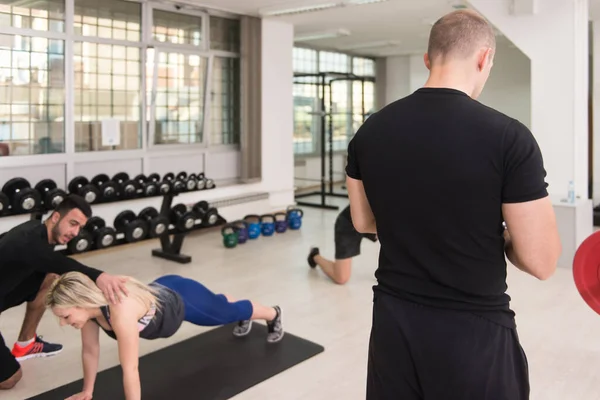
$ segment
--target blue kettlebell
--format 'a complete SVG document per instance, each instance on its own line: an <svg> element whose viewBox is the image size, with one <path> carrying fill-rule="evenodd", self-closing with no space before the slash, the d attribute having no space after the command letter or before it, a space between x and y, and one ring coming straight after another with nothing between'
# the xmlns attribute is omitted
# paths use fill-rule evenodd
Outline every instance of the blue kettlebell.
<svg viewBox="0 0 600 400"><path fill-rule="evenodd" d="M247 223L248 229L248 238L251 239L255 239L259 237L261 233L261 227L260 216L256 215L246 215L243 220Z"/></svg>
<svg viewBox="0 0 600 400"><path fill-rule="evenodd" d="M291 230L297 230L301 228L302 222L303 212L301 209L293 208L293 206L289 206L287 211L287 215L288 225Z"/></svg>
<svg viewBox="0 0 600 400"><path fill-rule="evenodd" d="M237 220L232 223L233 226L237 229L238 235L238 244L244 244L248 239L249 238L248 225L245 221L241 220Z"/></svg>
<svg viewBox="0 0 600 400"><path fill-rule="evenodd" d="M287 217L286 213L280 212L274 214L275 222L275 231L278 233L285 233L288 227Z"/></svg>
<svg viewBox="0 0 600 400"><path fill-rule="evenodd" d="M275 230L275 218L273 215L269 214L265 214L260 217L261 227L261 229L263 236L271 236L274 234Z"/></svg>

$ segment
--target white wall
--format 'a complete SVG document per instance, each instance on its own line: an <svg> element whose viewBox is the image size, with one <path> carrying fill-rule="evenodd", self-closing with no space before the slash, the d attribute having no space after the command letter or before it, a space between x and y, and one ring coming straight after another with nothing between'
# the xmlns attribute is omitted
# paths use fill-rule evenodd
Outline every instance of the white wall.
<svg viewBox="0 0 600 400"><path fill-rule="evenodd" d="M293 200L294 166L293 143L293 57L293 39L294 31L292 25L274 20L264 19L262 23L262 151L262 189L278 196L278 200L272 200L282 205L290 204Z"/></svg>
<svg viewBox="0 0 600 400"><path fill-rule="evenodd" d="M381 88L385 88L385 94L386 104L392 103L394 101L407 95L411 92L410 83L410 60L408 56L396 56L386 58L386 73L385 82L378 82L377 87L379 91ZM376 79L380 79L377 76Z"/></svg>
<svg viewBox="0 0 600 400"><path fill-rule="evenodd" d="M478 100L482 103L508 115L518 120L527 126L531 128L531 68L529 58L515 46L505 40L499 39L493 68L489 79L481 95Z"/></svg>
<svg viewBox="0 0 600 400"><path fill-rule="evenodd" d="M321 157L303 157L297 159L295 163L295 187L302 188L320 185L321 173ZM345 153L334 153L333 160L333 179L337 182L345 182L345 169L347 158ZM329 160L326 159L325 167L326 175L326 179L329 180Z"/></svg>

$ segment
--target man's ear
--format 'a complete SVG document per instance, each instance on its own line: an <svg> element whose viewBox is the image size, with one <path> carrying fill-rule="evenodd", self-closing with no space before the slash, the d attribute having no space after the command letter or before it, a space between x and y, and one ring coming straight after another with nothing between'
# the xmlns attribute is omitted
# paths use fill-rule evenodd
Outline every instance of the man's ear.
<svg viewBox="0 0 600 400"><path fill-rule="evenodd" d="M479 56L478 63L478 67L479 71L483 71L488 65L492 63L493 59L493 49L491 48L481 49Z"/></svg>
<svg viewBox="0 0 600 400"><path fill-rule="evenodd" d="M429 70L431 69L431 65L428 53L425 53L424 56L424 62L427 69Z"/></svg>

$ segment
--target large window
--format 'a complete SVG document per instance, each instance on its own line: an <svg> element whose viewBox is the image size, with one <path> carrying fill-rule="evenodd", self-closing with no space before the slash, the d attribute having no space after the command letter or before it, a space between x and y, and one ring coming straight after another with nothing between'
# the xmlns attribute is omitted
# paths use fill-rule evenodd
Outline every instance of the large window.
<svg viewBox="0 0 600 400"><path fill-rule="evenodd" d="M320 153L321 135L325 135L326 151L332 145L334 151L345 151L349 141L369 114L373 112L375 100L374 86L375 64L373 60L329 51L320 51L296 47L293 51L293 66L295 75L294 88L294 154L312 155ZM324 131L322 130L321 115L325 115Z"/></svg>
<svg viewBox="0 0 600 400"><path fill-rule="evenodd" d="M240 21L232 17L210 16L204 12L187 9L179 10L172 6L134 0L73 0L74 6L70 12L64 0L40 0L35 2L6 1L0 5L0 156L93 151L131 150L164 145L237 145L240 139ZM146 14L148 24L142 23Z"/></svg>

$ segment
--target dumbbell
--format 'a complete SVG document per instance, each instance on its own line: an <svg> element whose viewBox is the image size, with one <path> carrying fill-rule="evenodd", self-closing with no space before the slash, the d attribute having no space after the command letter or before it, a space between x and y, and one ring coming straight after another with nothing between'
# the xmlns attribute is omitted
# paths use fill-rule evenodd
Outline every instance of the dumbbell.
<svg viewBox="0 0 600 400"><path fill-rule="evenodd" d="M169 182L167 181L161 181L160 176L159 174L155 173L148 175L148 180L155 183L157 186L159 194L164 195L168 194L171 190L171 186Z"/></svg>
<svg viewBox="0 0 600 400"><path fill-rule="evenodd" d="M50 179L43 179L35 185L35 190L39 192L42 199L44 205L47 210L53 210L66 198L67 194L64 190L58 188L56 183Z"/></svg>
<svg viewBox="0 0 600 400"><path fill-rule="evenodd" d="M172 173L168 173L163 177L163 181L169 182L171 186L171 191L175 194L183 192L186 190L186 186L184 182L184 181L179 178L175 177L176 176Z"/></svg>
<svg viewBox="0 0 600 400"><path fill-rule="evenodd" d="M121 172L113 176L112 180L119 185L120 189L119 192L121 198L128 199L135 198L140 187L139 183L134 180L130 179L129 175L125 172Z"/></svg>
<svg viewBox="0 0 600 400"><path fill-rule="evenodd" d="M0 215L4 215L8 214L10 205L10 201L8 196L4 193L0 191Z"/></svg>
<svg viewBox="0 0 600 400"><path fill-rule="evenodd" d="M142 173L134 178L134 181L138 182L142 189L142 194L147 197L151 196L155 196L159 194L159 188L157 183L153 180L151 180Z"/></svg>
<svg viewBox="0 0 600 400"><path fill-rule="evenodd" d="M130 243L139 241L145 239L148 234L148 226L147 222L137 217L133 211L129 210L125 210L118 214L115 219L113 225L117 232L124 233L126 242Z"/></svg>
<svg viewBox="0 0 600 400"><path fill-rule="evenodd" d="M217 209L213 207L209 207L208 202L204 201L200 201L195 204L192 208L194 212L201 221L203 226L211 226L215 225L218 221L218 213Z"/></svg>
<svg viewBox="0 0 600 400"><path fill-rule="evenodd" d="M138 215L139 219L147 222L149 229L149 237L157 237L168 231L169 223L170 222L168 218L162 215L160 215L156 208L152 207L145 207Z"/></svg>
<svg viewBox="0 0 600 400"><path fill-rule="evenodd" d="M99 190L97 186L90 183L87 178L81 176L77 176L71 180L68 186L69 193L76 194L84 198L86 202L90 203L95 203L101 195Z"/></svg>
<svg viewBox="0 0 600 400"><path fill-rule="evenodd" d="M14 178L6 182L1 191L8 197L8 202L11 206L14 213L30 212L38 207L42 203L41 194L36 190L32 188L27 180L23 178Z"/></svg>
<svg viewBox="0 0 600 400"><path fill-rule="evenodd" d="M188 231L192 229L195 225L196 215L193 211L188 211L187 206L183 204L178 204L171 208L169 217L170 221L175 227L178 231Z"/></svg>
<svg viewBox="0 0 600 400"><path fill-rule="evenodd" d="M77 236L68 242L67 246L70 253L73 254L81 253L87 251L93 247L100 249L106 248L112 246L116 240L116 233L115 229L108 227L103 219L99 217L91 217L83 228L82 228Z"/></svg>
<svg viewBox="0 0 600 400"><path fill-rule="evenodd" d="M105 201L113 201L117 199L118 191L119 189L117 183L113 181L105 174L97 174L90 182L97 187L100 193L100 198Z"/></svg>
<svg viewBox="0 0 600 400"><path fill-rule="evenodd" d="M197 189L197 178L195 174L191 174L188 176L186 172L180 172L177 176L177 178L181 180L185 185L187 191L193 191Z"/></svg>
<svg viewBox="0 0 600 400"><path fill-rule="evenodd" d="M209 178L206 178L204 173L202 172L197 175L197 189L200 190L207 189L211 189L215 188L214 180Z"/></svg>

